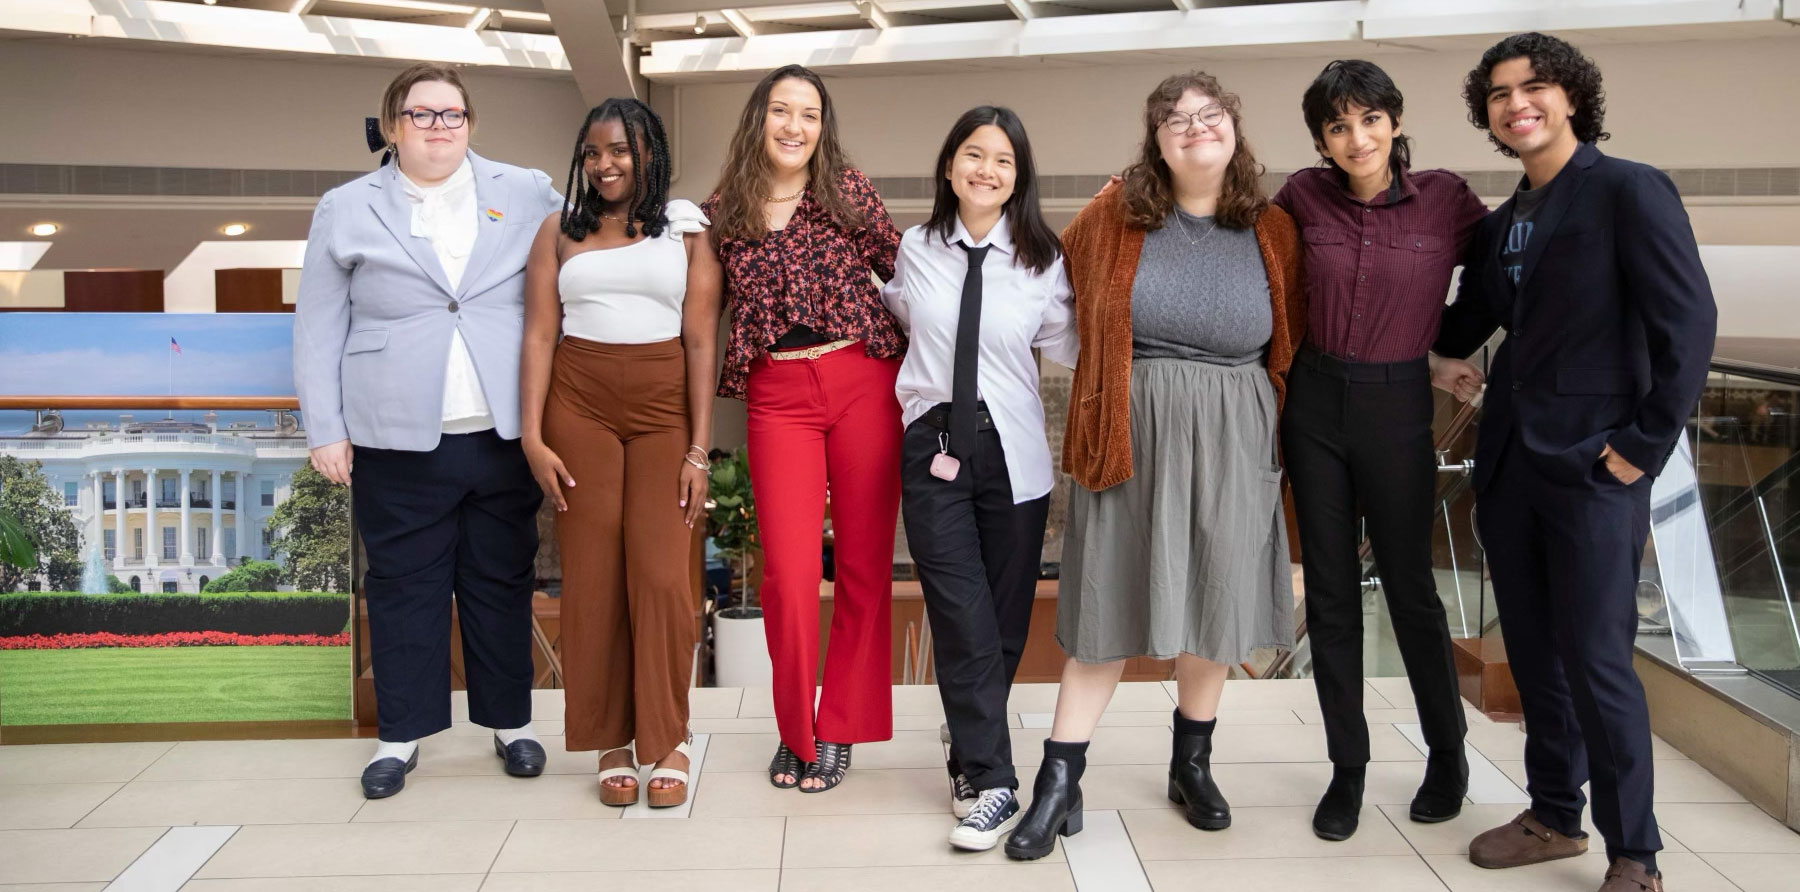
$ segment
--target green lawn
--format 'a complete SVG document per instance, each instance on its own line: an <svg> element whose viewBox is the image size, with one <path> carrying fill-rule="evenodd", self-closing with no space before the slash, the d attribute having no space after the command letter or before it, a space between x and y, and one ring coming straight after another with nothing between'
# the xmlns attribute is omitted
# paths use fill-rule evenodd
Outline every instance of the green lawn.
<svg viewBox="0 0 1800 892"><path fill-rule="evenodd" d="M120 648L0 651L0 725L166 722L213 722L326 719L347 719L350 714L350 648L338 646L218 646L214 647Z"/></svg>

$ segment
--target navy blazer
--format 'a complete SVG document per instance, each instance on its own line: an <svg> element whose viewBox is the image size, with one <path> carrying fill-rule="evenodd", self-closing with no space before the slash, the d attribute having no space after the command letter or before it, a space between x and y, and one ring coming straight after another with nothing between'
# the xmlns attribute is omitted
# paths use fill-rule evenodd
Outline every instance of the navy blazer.
<svg viewBox="0 0 1800 892"><path fill-rule="evenodd" d="M1539 210L1516 290L1504 278L1500 255L1515 203L1510 199L1482 220L1469 247L1456 301L1446 310L1434 349L1442 355L1466 358L1502 326L1508 333L1491 363L1476 456L1474 487L1483 492L1504 449L1515 439L1525 453L1509 460L1528 460L1545 479L1573 486L1617 485L1598 460L1605 444L1647 475L1659 475L1697 402L1706 379L1716 331L1716 306L1679 193L1666 175L1651 166L1606 156L1591 144L1583 144L1552 183L1553 190Z"/></svg>

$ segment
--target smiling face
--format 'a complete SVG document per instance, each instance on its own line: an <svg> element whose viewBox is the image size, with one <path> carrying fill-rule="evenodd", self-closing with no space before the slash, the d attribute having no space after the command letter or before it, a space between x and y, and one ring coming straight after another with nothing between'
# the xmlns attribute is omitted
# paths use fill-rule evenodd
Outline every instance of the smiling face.
<svg viewBox="0 0 1800 892"><path fill-rule="evenodd" d="M1562 86L1539 79L1529 57L1518 57L1495 64L1489 75L1490 87L1485 98L1489 128L1502 143L1523 158L1547 152L1572 151L1577 140L1570 122L1575 110L1567 92Z"/></svg>
<svg viewBox="0 0 1800 892"><path fill-rule="evenodd" d="M1234 123L1229 113L1213 98L1195 89L1188 89L1156 130L1157 144L1162 157L1176 177L1199 175L1218 176L1230 161L1235 151L1236 137ZM1205 121L1215 118L1217 123L1209 124ZM1175 132L1185 125L1185 132ZM1197 113L1202 119L1193 118Z"/></svg>
<svg viewBox="0 0 1800 892"><path fill-rule="evenodd" d="M427 130L418 128L406 115L410 110L423 108L435 111L466 108L467 103L461 91L453 85L442 81L419 81L411 87L402 105L400 118L390 124L401 168L409 174L429 180L435 180L447 176L459 166L467 153L472 120L456 128L445 127L440 115Z"/></svg>
<svg viewBox="0 0 1800 892"><path fill-rule="evenodd" d="M822 99L818 91L811 83L799 78L788 78L773 84L765 111L763 124L765 151L778 175L790 175L804 171L810 162L817 147L821 132L823 118Z"/></svg>
<svg viewBox="0 0 1800 892"><path fill-rule="evenodd" d="M1383 177L1388 170L1394 139L1400 132L1400 124L1386 112L1351 103L1335 118L1324 123L1318 136L1318 150L1354 179L1371 179Z"/></svg>
<svg viewBox="0 0 1800 892"><path fill-rule="evenodd" d="M951 159L944 174L959 202L959 211L965 219L998 212L1013 194L1017 175L1014 146L1001 127L989 124L978 127L960 145Z"/></svg>
<svg viewBox="0 0 1800 892"><path fill-rule="evenodd" d="M616 118L596 122L589 126L581 147L583 171L589 182L599 193L604 205L613 206L628 203L634 194L635 174L631 151L622 120ZM644 154L640 145L640 155Z"/></svg>

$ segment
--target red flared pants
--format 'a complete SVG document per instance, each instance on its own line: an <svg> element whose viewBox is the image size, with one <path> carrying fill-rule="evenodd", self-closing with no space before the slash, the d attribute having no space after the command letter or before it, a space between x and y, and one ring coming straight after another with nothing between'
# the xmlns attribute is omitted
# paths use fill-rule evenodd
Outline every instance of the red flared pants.
<svg viewBox="0 0 1800 892"><path fill-rule="evenodd" d="M893 392L900 360L869 358L858 343L812 360L757 359L750 368L747 404L748 455L764 560L761 596L773 669L773 701L781 738L802 761L816 760L815 742L854 743L891 739L891 575L899 497L900 408ZM829 486L836 575L823 685L815 711L815 680L818 663L822 535Z"/></svg>

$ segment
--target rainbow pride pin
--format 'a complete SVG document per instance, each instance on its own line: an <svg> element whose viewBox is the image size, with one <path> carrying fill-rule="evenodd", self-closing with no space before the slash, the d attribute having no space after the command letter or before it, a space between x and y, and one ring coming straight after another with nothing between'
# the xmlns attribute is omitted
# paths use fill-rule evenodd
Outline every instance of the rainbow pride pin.
<svg viewBox="0 0 1800 892"><path fill-rule="evenodd" d="M501 211L491 208L490 208L485 211L487 217L492 221L499 221L503 219L503 215Z"/></svg>

